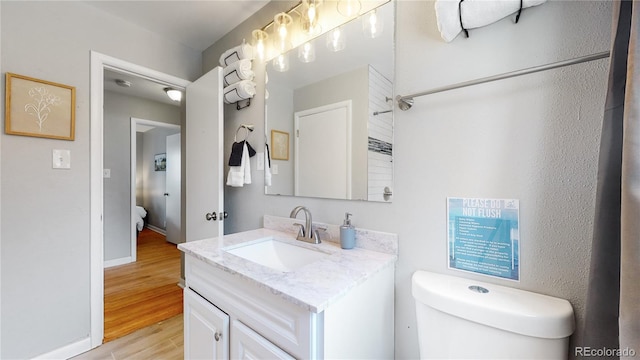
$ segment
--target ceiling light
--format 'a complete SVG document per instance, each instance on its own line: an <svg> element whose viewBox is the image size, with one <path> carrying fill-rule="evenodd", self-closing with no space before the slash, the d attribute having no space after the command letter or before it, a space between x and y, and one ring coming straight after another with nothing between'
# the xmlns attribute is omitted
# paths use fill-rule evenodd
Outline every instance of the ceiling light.
<svg viewBox="0 0 640 360"><path fill-rule="evenodd" d="M120 86L123 87L130 87L132 85L130 81L128 81L121 79L115 79L115 83Z"/></svg>
<svg viewBox="0 0 640 360"><path fill-rule="evenodd" d="M266 54L265 43L268 37L268 35L265 31L261 30L253 30L252 34L253 40L253 45L257 53L257 57L260 61L264 61Z"/></svg>
<svg viewBox="0 0 640 360"><path fill-rule="evenodd" d="M174 101L181 101L182 96L182 92L178 90L171 88L164 88L164 90L170 99Z"/></svg>

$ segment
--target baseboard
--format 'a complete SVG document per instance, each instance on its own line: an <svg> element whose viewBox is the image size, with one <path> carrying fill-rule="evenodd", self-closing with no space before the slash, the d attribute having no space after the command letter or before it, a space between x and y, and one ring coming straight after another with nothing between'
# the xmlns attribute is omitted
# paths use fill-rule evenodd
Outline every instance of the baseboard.
<svg viewBox="0 0 640 360"><path fill-rule="evenodd" d="M126 257L104 261L104 268L107 268L122 265L127 264L132 262L132 258L133 257L130 256Z"/></svg>
<svg viewBox="0 0 640 360"><path fill-rule="evenodd" d="M162 235L166 236L166 230L162 229L152 225L148 224L147 223L147 228Z"/></svg>
<svg viewBox="0 0 640 360"><path fill-rule="evenodd" d="M74 343L65 346L44 354L35 357L34 359L68 359L88 351L91 350L91 342L89 337Z"/></svg>

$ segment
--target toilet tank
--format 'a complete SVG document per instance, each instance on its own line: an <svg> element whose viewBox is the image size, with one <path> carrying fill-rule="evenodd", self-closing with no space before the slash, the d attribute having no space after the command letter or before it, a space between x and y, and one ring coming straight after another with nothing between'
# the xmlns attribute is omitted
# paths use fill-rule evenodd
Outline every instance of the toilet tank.
<svg viewBox="0 0 640 360"><path fill-rule="evenodd" d="M569 336L574 332L574 319L572 306L566 300L512 288L467 279L421 271L416 271L412 278L412 292L416 302L417 324L421 359L566 359L568 355Z"/></svg>

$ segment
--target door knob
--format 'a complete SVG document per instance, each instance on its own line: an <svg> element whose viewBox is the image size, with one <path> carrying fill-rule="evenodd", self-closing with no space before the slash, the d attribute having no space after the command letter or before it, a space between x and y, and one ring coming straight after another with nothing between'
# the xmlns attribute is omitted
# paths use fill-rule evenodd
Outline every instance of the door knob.
<svg viewBox="0 0 640 360"><path fill-rule="evenodd" d="M164 193L164 196L169 196L169 193Z"/></svg>
<svg viewBox="0 0 640 360"><path fill-rule="evenodd" d="M220 212L220 221L222 221L227 218L228 218L228 212L224 211Z"/></svg>
<svg viewBox="0 0 640 360"><path fill-rule="evenodd" d="M215 340L218 341L219 341L222 336L223 335L219 332L216 332L214 335Z"/></svg>
<svg viewBox="0 0 640 360"><path fill-rule="evenodd" d="M207 213L205 216L206 220L208 221L217 220L217 216L216 212L211 212L213 213Z"/></svg>

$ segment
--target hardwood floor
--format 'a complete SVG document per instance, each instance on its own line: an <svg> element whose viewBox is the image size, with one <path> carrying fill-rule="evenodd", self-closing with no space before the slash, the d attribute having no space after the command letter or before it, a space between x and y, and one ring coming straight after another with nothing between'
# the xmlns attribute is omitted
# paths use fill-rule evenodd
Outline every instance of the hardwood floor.
<svg viewBox="0 0 640 360"><path fill-rule="evenodd" d="M133 263L106 269L104 275L105 288L104 293L104 343L108 342L143 328L173 317L182 313L183 305L182 289L177 285L180 280L180 252L175 245L166 241L164 236L146 228L138 236L137 261Z"/></svg>
<svg viewBox="0 0 640 360"><path fill-rule="evenodd" d="M183 360L183 300L182 289L177 285L180 280L180 252L175 245L167 242L164 236L145 228L138 236L137 262L106 269L104 275L104 305L105 313L104 344L90 351L73 358L78 360L91 359L101 360L142 359Z"/></svg>
<svg viewBox="0 0 640 360"><path fill-rule="evenodd" d="M73 358L73 360L111 360L132 359L141 360L145 359L162 360L182 360L184 355L183 350L183 323L182 314L136 331L130 334L105 344L95 349Z"/></svg>

